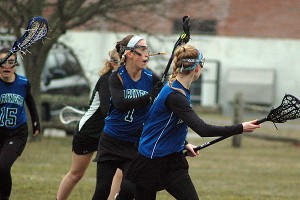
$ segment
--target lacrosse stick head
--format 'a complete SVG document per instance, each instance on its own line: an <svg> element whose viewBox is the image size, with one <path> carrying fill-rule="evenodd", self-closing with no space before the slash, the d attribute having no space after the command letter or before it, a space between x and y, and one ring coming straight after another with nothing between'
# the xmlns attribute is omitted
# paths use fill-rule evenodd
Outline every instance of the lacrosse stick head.
<svg viewBox="0 0 300 200"><path fill-rule="evenodd" d="M15 53L20 50L23 53L25 53L27 48L33 44L35 42L45 37L47 37L46 36L48 32L48 24L47 20L44 17L38 16L31 19L28 24L24 34L23 35L19 40L15 41L15 42L11 50L12 53Z"/></svg>
<svg viewBox="0 0 300 200"><path fill-rule="evenodd" d="M84 111L77 109L71 106L65 106L65 107L61 109L59 116L61 122L66 125L74 122L78 122L82 117L85 113Z"/></svg>
<svg viewBox="0 0 300 200"><path fill-rule="evenodd" d="M188 16L184 16L182 20L183 20L183 33L180 38L181 38L181 44L187 44L189 42L190 38L190 17Z"/></svg>
<svg viewBox="0 0 300 200"><path fill-rule="evenodd" d="M283 99L281 105L276 108L273 108L270 112L267 117L268 121L270 121L274 123L283 123L287 121L287 120L291 120L295 119L300 118L300 100L293 96L294 95L286 94Z"/></svg>
<svg viewBox="0 0 300 200"><path fill-rule="evenodd" d="M42 17L38 16L40 17L35 17L30 20L26 29L25 32L22 37L14 42L13 46L10 51L4 58L0 60L0 65L1 65L13 54L19 51L21 51L21 53L25 54L28 47L38 40L42 39L42 38L46 37L46 36L48 32L48 23L46 19Z"/></svg>

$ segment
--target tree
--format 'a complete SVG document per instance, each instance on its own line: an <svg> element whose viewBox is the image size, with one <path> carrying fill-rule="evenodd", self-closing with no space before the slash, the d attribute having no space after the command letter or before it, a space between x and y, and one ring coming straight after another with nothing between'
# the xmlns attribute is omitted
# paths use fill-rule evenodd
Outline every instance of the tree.
<svg viewBox="0 0 300 200"><path fill-rule="evenodd" d="M144 31L134 26L134 22L126 23L126 17L122 18L122 21L119 21L120 13L126 13L139 9L148 10L151 14L154 10L152 8L159 5L157 3L164 1L162 0L86 0L10 0L0 0L0 11L1 15L0 26L0 32L6 29L6 34L13 35L17 38L21 38L24 29L25 29L30 19L36 16L42 16L47 19L49 27L49 32L46 39L37 42L28 48L30 53L22 57L25 68L26 77L30 80L32 87L32 92L35 98L39 112L41 113L41 90L40 86L41 78L41 74L48 54L52 46L58 41L59 37L66 33L67 30L78 29L91 29L94 25L101 26L102 22L120 23L124 26L130 26L134 31L138 30L142 32Z"/></svg>
<svg viewBox="0 0 300 200"><path fill-rule="evenodd" d="M128 11L141 6L144 7L155 5L163 0L128 0L124 1L114 0L38 0L0 0L0 9L1 17L0 26L5 28L17 38L22 37L22 29L26 28L28 21L35 16L44 16L47 20L49 24L49 28L48 39L34 43L29 49L30 53L23 57L25 66L26 75L32 83L32 91L34 96L39 97L40 93L40 76L48 53L51 48L57 41L61 35L65 34L67 30L74 29L84 29L84 27L89 27L98 20L102 19L106 21L117 22L119 16L110 14L121 12Z"/></svg>
<svg viewBox="0 0 300 200"><path fill-rule="evenodd" d="M0 0L0 10L1 16L0 27L17 38L21 37L24 29L31 18L35 16L43 16L47 19L49 26L49 32L46 39L37 42L28 48L30 52L23 56L23 61L27 78L30 80L32 87L32 92L37 102L38 109L40 112L40 88L41 74L48 54L52 46L58 41L59 37L66 33L67 30L76 29L85 29L85 27L90 27L98 21L104 20L106 22L120 22L118 13L125 13L141 7L145 8L155 5L163 0L128 0L124 1L114 0L38 0ZM136 31L136 27L133 27Z"/></svg>

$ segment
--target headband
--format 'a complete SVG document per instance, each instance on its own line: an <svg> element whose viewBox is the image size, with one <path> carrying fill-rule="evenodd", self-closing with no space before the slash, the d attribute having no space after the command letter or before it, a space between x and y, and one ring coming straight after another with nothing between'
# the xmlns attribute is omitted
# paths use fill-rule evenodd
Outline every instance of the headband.
<svg viewBox="0 0 300 200"><path fill-rule="evenodd" d="M197 51L199 52L198 59L194 59L190 58L182 59L181 62L182 60L182 65L180 70L181 72L184 71L190 71L194 69L195 69L198 64L202 63L203 66L205 59L203 56L202 52L199 50ZM183 67L183 62L187 62L194 63L193 65L186 68Z"/></svg>
<svg viewBox="0 0 300 200"><path fill-rule="evenodd" d="M141 40L143 39L139 36L135 35L130 39L130 40L127 45L127 47L131 47L132 48Z"/></svg>

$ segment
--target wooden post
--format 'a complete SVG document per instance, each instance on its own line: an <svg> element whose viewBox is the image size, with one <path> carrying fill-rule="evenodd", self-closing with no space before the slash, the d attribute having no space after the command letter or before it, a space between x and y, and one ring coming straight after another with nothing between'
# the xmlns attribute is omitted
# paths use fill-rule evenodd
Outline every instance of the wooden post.
<svg viewBox="0 0 300 200"><path fill-rule="evenodd" d="M233 124L238 124L242 122L243 121L244 109L244 104L243 100L242 93L237 93L235 97L234 104L234 109ZM234 135L232 138L232 146L235 147L239 147L241 146L242 134L238 134L240 135Z"/></svg>

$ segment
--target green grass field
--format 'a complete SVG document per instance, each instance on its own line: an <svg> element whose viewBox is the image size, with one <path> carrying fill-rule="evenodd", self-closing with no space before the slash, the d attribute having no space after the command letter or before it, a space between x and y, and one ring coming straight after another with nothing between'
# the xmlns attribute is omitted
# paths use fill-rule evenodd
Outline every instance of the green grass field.
<svg viewBox="0 0 300 200"><path fill-rule="evenodd" d="M199 157L188 159L190 164L190 174L197 190L200 199L205 200L291 200L300 199L300 195L299 191L300 185L300 147L287 142L277 142L247 137L243 137L241 148L232 148L230 138L201 151ZM13 167L12 171L13 177L13 187L11 200L54 200L61 180L69 169L71 158L71 137L61 138L44 138L40 141L28 143L22 155L17 161ZM93 194L95 183L95 163L91 163L85 176L73 191L69 199L74 200L90 200ZM165 192L159 192L157 196L158 200L169 200L174 199ZM198 145L212 139L205 139L197 138L188 140L192 143ZM284 131L292 132L289 128ZM284 134L289 134L283 131Z"/></svg>

